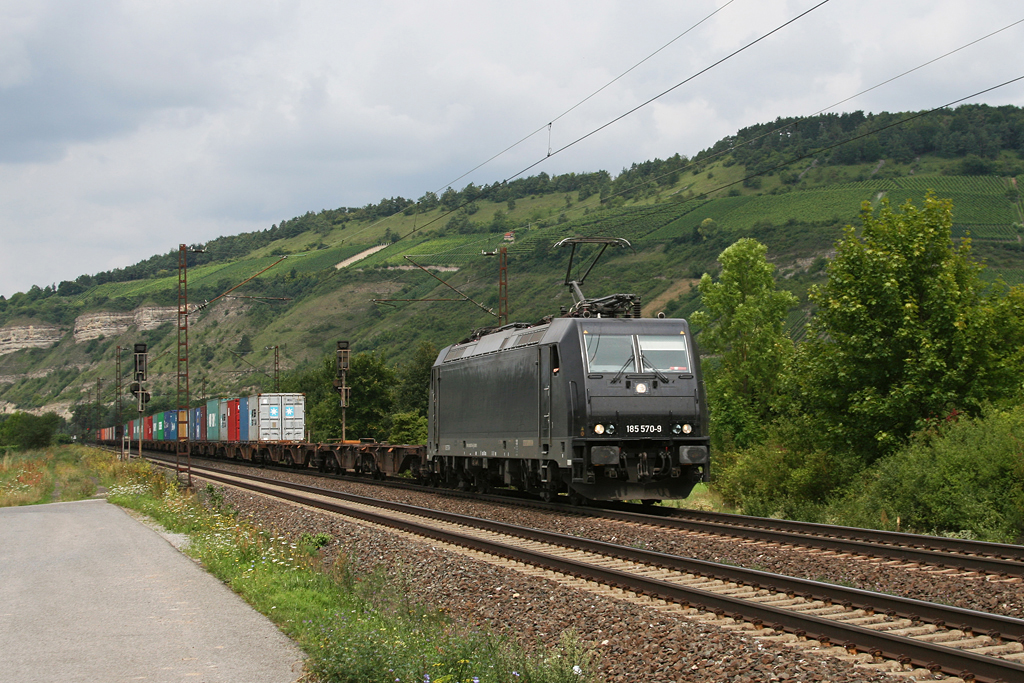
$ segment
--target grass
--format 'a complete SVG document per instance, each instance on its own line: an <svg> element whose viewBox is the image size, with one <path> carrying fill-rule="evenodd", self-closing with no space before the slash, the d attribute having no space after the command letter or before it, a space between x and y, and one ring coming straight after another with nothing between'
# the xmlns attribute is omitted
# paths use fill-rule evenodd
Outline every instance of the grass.
<svg viewBox="0 0 1024 683"><path fill-rule="evenodd" d="M307 669L316 680L344 683L385 682L477 683L523 681L542 683L584 683L591 680L589 655L572 632L563 633L559 646L528 656L517 643L494 633L471 630L440 609L409 600L405 577L386 574L382 568L360 575L343 554L331 566L324 566L319 548L334 541L326 534L305 534L296 540L274 535L240 520L224 504L219 490L209 485L204 496L191 495L168 485L163 476L140 468L111 488L109 501L146 513L172 531L190 535L188 552L300 645L308 655Z"/></svg>
<svg viewBox="0 0 1024 683"><path fill-rule="evenodd" d="M665 507L717 512L734 513L738 511L725 504L720 494L704 483L698 483L694 487L690 495L685 499L662 500L658 504Z"/></svg>
<svg viewBox="0 0 1024 683"><path fill-rule="evenodd" d="M21 453L9 452L0 459L0 507L27 505L55 502L65 502L86 499L95 494L102 475L101 471L97 469L92 450L79 446L67 446L58 448L28 451Z"/></svg>
<svg viewBox="0 0 1024 683"><path fill-rule="evenodd" d="M355 572L345 554L326 567L320 549L335 542L327 533L305 534L291 540L240 521L224 503L222 491L210 485L199 495L180 490L171 480L142 461L120 462L104 451L77 445L5 455L0 460L0 506L84 499L94 494L98 482L109 487L108 501L142 512L173 532L189 534L188 553L297 642L308 654L307 667L310 679L324 683L506 683L516 681L539 683L586 683L593 680L589 655L571 629L563 633L557 646L529 653L505 636L465 627L445 611L409 600L407 577L386 574L382 567L366 573Z"/></svg>

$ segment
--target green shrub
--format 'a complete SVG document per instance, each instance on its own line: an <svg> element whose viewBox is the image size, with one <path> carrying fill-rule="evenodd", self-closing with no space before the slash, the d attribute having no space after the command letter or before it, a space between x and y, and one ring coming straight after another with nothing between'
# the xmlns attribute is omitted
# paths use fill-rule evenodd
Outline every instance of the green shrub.
<svg viewBox="0 0 1024 683"><path fill-rule="evenodd" d="M881 460L868 470L846 496L832 507L834 518L845 524L875 528L897 529L942 535L968 536L999 542L1018 541L1024 534L1024 406L1007 411L990 408L979 418L961 416L954 421L944 422L916 435L907 447Z"/></svg>
<svg viewBox="0 0 1024 683"><path fill-rule="evenodd" d="M805 451L784 446L776 439L770 440L746 449L716 453L713 470L713 486L727 504L741 508L743 513L748 515L822 521L830 491L857 474L857 464L854 458L834 455L818 450Z"/></svg>

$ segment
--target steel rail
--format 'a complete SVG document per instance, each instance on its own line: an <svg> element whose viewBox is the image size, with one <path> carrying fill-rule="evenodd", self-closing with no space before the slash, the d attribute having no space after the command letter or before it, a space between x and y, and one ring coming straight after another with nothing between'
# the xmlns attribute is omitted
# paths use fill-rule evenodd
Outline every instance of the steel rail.
<svg viewBox="0 0 1024 683"><path fill-rule="evenodd" d="M645 524L683 530L837 551L991 574L1024 577L1024 547L1011 545L845 527L717 513L693 512L643 512L601 507L583 507L445 489L428 489L443 495L508 504L512 503L569 514ZM404 482L360 481L364 483L424 491L425 487ZM693 518L699 516L723 521L705 521ZM341 481L352 478L339 476L334 478ZM921 548L924 543L934 547ZM742 520L739 526L733 519ZM296 470L300 474L312 474Z"/></svg>
<svg viewBox="0 0 1024 683"><path fill-rule="evenodd" d="M544 553L465 535L414 522L387 517L324 500L306 497L305 493L407 513L592 552L749 584L770 586L795 592L797 586L812 590L811 597L854 604L870 598L872 611L883 605L901 605L904 610L892 610L905 616L948 623L950 618L960 618L974 623L964 628L973 632L983 628L1006 639L1024 638L1024 621L1016 619L814 582L630 548L402 504L361 497L305 485L240 474L224 476L208 471L197 476L446 542L658 598L762 624L824 642L838 644L888 658L961 676L968 672L978 681L991 682L1024 678L1024 665L938 644L895 635L829 619L744 600Z"/></svg>
<svg viewBox="0 0 1024 683"><path fill-rule="evenodd" d="M681 518L699 522L711 522L737 526L793 531L811 536L833 536L855 540L904 546L913 546L946 552L997 557L1024 562L1024 546L965 539L833 525L723 513L710 511L663 508L655 508L656 512L630 504L620 504L611 508L624 512L670 519Z"/></svg>

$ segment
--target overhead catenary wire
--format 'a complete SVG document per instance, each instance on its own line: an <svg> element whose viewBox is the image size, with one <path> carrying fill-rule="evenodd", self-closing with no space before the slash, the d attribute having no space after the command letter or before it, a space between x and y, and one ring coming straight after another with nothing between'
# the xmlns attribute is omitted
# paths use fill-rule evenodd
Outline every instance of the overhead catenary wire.
<svg viewBox="0 0 1024 683"><path fill-rule="evenodd" d="M1003 27L927 61L923 63L821 109L810 116L816 116L858 97L941 60L1024 22L1024 19L1019 19ZM646 178L642 181L602 198L600 202L604 203L615 197L629 193L645 184L659 180L672 174L684 171L694 166L722 156L732 151L732 147L704 156L699 162L694 161L662 174ZM788 128L796 126L798 122L794 122L778 126L752 138L743 140L743 144L748 144L776 134Z"/></svg>
<svg viewBox="0 0 1024 683"><path fill-rule="evenodd" d="M774 171L842 146L894 127L900 126L913 120L955 105L1019 81L1024 80L1024 74L1012 79L928 110L922 111L899 120L873 129L845 140L819 148L755 173L749 174L737 180L722 184L706 192L717 192L748 180L768 174Z"/></svg>
<svg viewBox="0 0 1024 683"><path fill-rule="evenodd" d="M530 139L547 128L549 133L548 146L548 156L552 156L551 147L551 131L553 124L573 111L639 67L732 4L736 0L729 0L724 4L716 9L660 47L573 105L544 124L518 140L434 191L434 194L439 194L449 187ZM360 234L380 224L395 214L391 214L373 222L349 237Z"/></svg>
<svg viewBox="0 0 1024 683"><path fill-rule="evenodd" d="M553 155L565 150L574 145L631 114L684 84L690 81L726 60L739 53L797 20L826 3L829 0L824 0L797 16L751 42L681 82L631 109L623 114L556 150L551 151L542 158L533 164L506 179L505 182L521 175ZM843 99L818 111L818 114L838 106L848 101L894 81L949 56L1022 23L1024 19L1013 22L1003 27L934 58L917 66ZM714 192L751 178L768 173L778 168L792 164L810 156L824 152L846 143L859 139L859 137L848 140L826 147L817 149L815 152L795 158L757 174L751 174L736 182L727 184L709 191ZM410 231L404 235L401 235L396 242L407 238L433 224L451 215L468 204L468 199L455 207L441 213L434 218L421 225L416 226ZM620 78L639 65L686 33L684 32L654 53L629 69L622 74L617 78ZM767 136L794 124L788 124L785 126L781 126L752 139L755 140ZM930 110L924 113L930 113L937 110L979 95L980 93L975 94L946 105ZM656 179L685 169L695 164L692 163L680 168L675 168L669 172L653 179ZM376 221L359 232L363 232L368 229L390 218L389 216ZM636 188L634 185L633 187L624 189L610 196L615 196L627 193ZM465 248L465 245L461 245L440 253L449 253L456 250ZM713 158L729 152L731 150L725 149L709 158ZM892 125L899 125L918 117L914 116ZM563 113L562 116L581 104L589 97ZM687 32L715 14L713 13L687 31ZM993 89L1007 85L1015 81L1008 81L1010 82L991 88ZM548 126L543 126L534 131L531 135L542 130ZM647 178L643 183L650 182L653 178ZM700 163L706 162L709 157L705 157ZM615 79L604 86L605 88L617 79ZM872 132L878 132L884 129L877 129ZM577 207L578 211L585 207ZM599 90L590 96L596 95ZM601 201L607 201L607 197ZM748 140L744 142L749 142L753 140ZM991 89L981 92L987 92ZM725 7L724 5L719 11Z"/></svg>
<svg viewBox="0 0 1024 683"><path fill-rule="evenodd" d="M551 156L551 129L553 124L590 100L676 42L732 4L736 0L729 0L724 4L627 69L575 104L553 118L546 124L541 126L469 170L435 190L435 194L442 192L445 188L449 187L528 140L547 128L549 133L548 146L548 156Z"/></svg>
<svg viewBox="0 0 1024 683"><path fill-rule="evenodd" d="M558 154L638 111L721 64L804 17L820 7L826 4L831 0L822 0L819 3L734 51L695 73L678 83L596 128L552 152L518 172L508 177L504 182L515 178L535 167L550 157Z"/></svg>

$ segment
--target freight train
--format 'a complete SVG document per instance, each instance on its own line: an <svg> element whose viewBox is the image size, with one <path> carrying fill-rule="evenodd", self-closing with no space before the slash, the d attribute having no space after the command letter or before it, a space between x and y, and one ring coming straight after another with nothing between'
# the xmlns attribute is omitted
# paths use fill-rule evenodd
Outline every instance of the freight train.
<svg viewBox="0 0 1024 683"><path fill-rule="evenodd" d="M696 483L709 481L710 451L707 407L697 348L686 319L641 318L639 297L624 293L588 300L570 275L578 244L629 245L623 239L573 238L558 243L574 247L566 278L576 303L570 309L532 324L517 323L475 331L467 339L440 350L429 379L428 445L395 445L375 442L313 443L305 438L302 394L264 394L256 397L216 400L179 416L177 433L174 428L175 410L124 426L129 439L143 438L143 447L174 452L178 434L188 434L191 454L341 473L363 473L377 477L409 473L424 483L484 491L509 487L550 500L565 492L571 501L686 498ZM100 434L105 442L118 441L112 427Z"/></svg>

